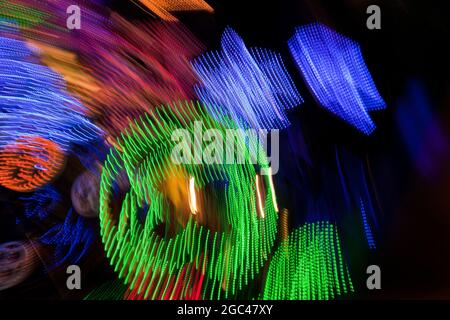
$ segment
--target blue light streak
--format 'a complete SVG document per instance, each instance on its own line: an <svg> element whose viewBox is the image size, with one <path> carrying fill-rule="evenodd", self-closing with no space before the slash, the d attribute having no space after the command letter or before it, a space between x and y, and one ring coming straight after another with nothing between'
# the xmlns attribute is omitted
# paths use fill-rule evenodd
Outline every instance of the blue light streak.
<svg viewBox="0 0 450 320"><path fill-rule="evenodd" d="M200 80L200 85L196 87L196 92L200 100L209 107L209 112L219 120L224 114L230 116L244 128L265 129L278 129L285 128L290 124L285 111L300 104L304 101L296 89L290 76L287 72L280 55L269 50L256 48L248 50L243 41L233 29L227 28L224 32L221 42L222 52L210 52L193 61L192 65Z"/></svg>
<svg viewBox="0 0 450 320"><path fill-rule="evenodd" d="M375 125L367 112L383 109L387 106L379 94L363 58L360 47L356 42L319 23L313 23L296 29L294 36L288 42L290 51L311 92L321 105L335 115L347 122L366 135L370 135L375 129Z"/></svg>

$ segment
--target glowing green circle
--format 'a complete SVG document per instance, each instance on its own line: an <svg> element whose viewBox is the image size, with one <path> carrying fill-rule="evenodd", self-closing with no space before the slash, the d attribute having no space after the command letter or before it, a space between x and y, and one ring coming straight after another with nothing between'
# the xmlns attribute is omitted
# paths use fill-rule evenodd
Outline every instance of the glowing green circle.
<svg viewBox="0 0 450 320"><path fill-rule="evenodd" d="M201 121L205 129L218 129L224 134L226 129L238 129L230 120L222 119L220 123L208 115L203 106L189 102L182 104L158 108L151 114L147 114L134 121L117 142L116 147L111 149L103 168L100 187L100 221L102 240L111 264L130 287L143 294L145 298L175 297L169 278L177 282L188 282L187 275L182 271L188 264L206 275L200 296L205 299L216 299L232 297L256 277L269 254L275 241L277 216L272 198L272 190L268 187L262 200L264 215L259 214L256 184L257 173L248 153L243 164L173 164L171 154L176 143L170 138L175 129L184 128L194 135L193 122ZM210 230L205 221L200 221L200 215L191 214L185 224L170 237L155 230L164 223L167 231L171 208L159 185L181 172L186 178L194 179L196 188L221 201L214 201L216 208L203 214L220 222L220 230ZM129 185L118 210L113 208L119 201L114 195L115 185L123 176ZM248 150L248 145L241 140L238 144L239 150ZM255 147L257 142L250 140L249 145ZM186 212L174 212L179 217ZM267 163L260 163L260 167L267 167Z"/></svg>

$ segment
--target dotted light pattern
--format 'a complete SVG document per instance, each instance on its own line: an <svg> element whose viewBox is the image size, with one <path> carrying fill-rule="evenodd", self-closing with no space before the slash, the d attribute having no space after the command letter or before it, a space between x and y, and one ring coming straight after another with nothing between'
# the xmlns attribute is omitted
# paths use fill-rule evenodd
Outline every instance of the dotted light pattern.
<svg viewBox="0 0 450 320"><path fill-rule="evenodd" d="M4 14L3 21L0 21L0 32L3 36L24 40L31 50L38 53L39 61L61 75L67 84L67 90L77 98L79 98L86 107L86 111L92 109L93 99L100 89L94 79L86 68L80 64L79 59L75 53L77 49L80 38L79 32L69 32L66 26L67 8L74 3L69 0L44 0L37 2L33 0L16 0L12 1L4 1L6 11L0 10L0 17ZM83 1L80 5L83 9L83 28L91 29L93 24L103 22L100 14L94 14L91 7L98 9L92 2Z"/></svg>
<svg viewBox="0 0 450 320"><path fill-rule="evenodd" d="M103 25L104 30L98 30L97 26L83 30L82 36L84 40L80 45L80 50L83 62L90 68L95 71L94 76L101 89L94 97L93 112L99 123L114 139L127 126L131 120L146 112L153 106L181 100L192 99L195 95L193 88L198 79L188 61L203 51L203 46L193 35L190 31L178 23L164 23L160 22L144 23L130 23L117 14L112 14L110 24Z"/></svg>
<svg viewBox="0 0 450 320"><path fill-rule="evenodd" d="M61 49L70 50L74 50L83 39L80 39L80 35L83 29L88 28L91 32L96 23L101 25L108 20L106 10L92 0L77 0L76 2L69 0L0 0L4 3L3 12L0 7L0 17L4 20L13 23L20 28L20 33L23 38L53 45ZM67 27L67 19L69 15L66 10L72 5L78 5L81 10L81 21L82 29L69 30ZM102 32L99 26L96 30ZM103 32L104 37L108 35Z"/></svg>
<svg viewBox="0 0 450 320"><path fill-rule="evenodd" d="M196 87L197 96L208 106L211 113L219 118L224 114L229 114L236 122L245 127L252 127L256 129L271 129L288 127L289 123L284 110L289 109L303 102L290 76L284 66L280 55L267 49L247 49L243 41L233 29L227 28L224 32L221 42L222 52L210 52L191 62L200 79L200 85Z"/></svg>
<svg viewBox="0 0 450 320"><path fill-rule="evenodd" d="M215 128L222 131L227 127L237 128L231 121L219 123L207 114L204 107L187 101L184 105L162 107L136 120L122 135L117 147L111 150L104 165L100 188L100 209L101 233L107 256L115 269L130 287L131 297L143 299L217 299L233 297L256 277L263 264L267 259L275 240L277 215L272 202L272 192L269 187L263 199L265 213L263 218L257 213L256 184L256 172L247 153L245 164L188 164L172 165L171 152L175 145L170 136L175 129L184 128L193 134L193 121L202 121L204 128ZM190 177L194 177L198 212L194 214L190 213L188 192L180 191L182 204L168 200L161 184L169 184L169 190L188 189ZM118 184L127 185L122 180L128 180L129 187L118 210L114 210L113 198L119 197L114 192ZM242 141L237 144L242 152L249 147ZM176 189L171 185L181 180ZM264 168L268 164L260 162ZM174 215L171 206L176 208Z"/></svg>
<svg viewBox="0 0 450 320"><path fill-rule="evenodd" d="M375 130L375 125L367 112L386 108L385 103L378 92L363 58L360 47L356 42L319 23L313 23L296 29L294 36L288 42L291 53L311 92L323 107L350 124L366 135L370 134Z"/></svg>
<svg viewBox="0 0 450 320"><path fill-rule="evenodd" d="M39 239L43 244L56 246L55 247L54 263L50 266L52 268L60 266L66 262L74 264L78 263L88 250L95 239L94 229L88 226L84 218L74 214L72 209L70 209L63 223L59 223L51 228L43 235Z"/></svg>
<svg viewBox="0 0 450 320"><path fill-rule="evenodd" d="M214 12L213 8L208 5L205 1L201 0L138 0L160 18L167 21L177 21L178 19L169 12L195 11L201 11ZM137 1L133 0L131 1Z"/></svg>
<svg viewBox="0 0 450 320"><path fill-rule="evenodd" d="M78 58L75 53L48 44L44 41L31 40L27 40L27 44L39 52L40 63L44 64L62 76L67 85L67 90L76 97L80 99L86 108L85 112L87 116L92 116L89 111L94 108L95 97L101 89L96 82L93 76L90 75L85 67L81 65Z"/></svg>
<svg viewBox="0 0 450 320"><path fill-rule="evenodd" d="M325 300L332 299L338 295L342 295L354 290L347 267L342 256L338 232L335 226L328 222L321 221L307 224L294 230L287 239L282 240L270 263L264 289L261 298L271 300Z"/></svg>
<svg viewBox="0 0 450 320"><path fill-rule="evenodd" d="M366 211L363 199L361 197L360 199L360 207L361 215L364 227L364 230L366 238L369 248L373 250L376 249L376 246L372 231L369 223L367 218Z"/></svg>
<svg viewBox="0 0 450 320"><path fill-rule="evenodd" d="M87 119L83 115L84 108L81 103L67 94L65 90L65 83L62 77L47 67L33 62L33 56L31 51L22 41L18 40L0 37L0 147L10 143L18 137L31 136L39 136L56 143L65 151L69 150L71 143L86 143L98 137L100 130Z"/></svg>
<svg viewBox="0 0 450 320"><path fill-rule="evenodd" d="M16 23L21 27L28 28L32 28L38 25L43 23L48 16L43 12L26 6L20 3L13 3L9 0L0 0L0 17L4 20L14 21Z"/></svg>
<svg viewBox="0 0 450 320"><path fill-rule="evenodd" d="M128 288L124 285L120 279L114 279L114 280L107 282L92 290L83 300L95 300L93 301L102 300L121 300L124 298Z"/></svg>
<svg viewBox="0 0 450 320"><path fill-rule="evenodd" d="M40 220L46 219L50 214L62 200L62 198L58 191L57 191L53 186L49 185L39 189L31 195L25 197L21 197L20 200L24 202L25 210L25 216L28 218L36 218Z"/></svg>
<svg viewBox="0 0 450 320"><path fill-rule="evenodd" d="M25 137L19 139L13 143L0 149L0 185L15 191L24 192L30 192L50 182L60 171L64 163L64 154L57 144L49 140L39 137Z"/></svg>
<svg viewBox="0 0 450 320"><path fill-rule="evenodd" d="M114 145L114 139L128 125L129 121L148 111L149 107L180 100L193 99L195 95L193 87L197 79L189 61L203 52L203 46L188 29L178 22L153 21L149 22L130 22L119 15L87 0L82 1L82 29L66 31L67 8L74 3L70 0L44 0L37 2L33 0L21 0L19 2L30 10L38 10L46 14L46 22L34 28L21 29L21 33L34 47L38 48L42 62L62 75L67 82L68 90L80 98L86 107L85 114L96 120L97 124L108 134L107 140ZM78 58L70 53L76 51Z"/></svg>
<svg viewBox="0 0 450 320"><path fill-rule="evenodd" d="M372 250L376 249L375 232L378 228L378 224L377 211L373 204L377 197L374 182L369 185L369 181L373 179L370 168L369 158L367 155L365 163L358 157L354 155L345 149L336 147L336 163L341 184L342 198L345 202L347 211L352 212L360 212L360 218L368 247Z"/></svg>

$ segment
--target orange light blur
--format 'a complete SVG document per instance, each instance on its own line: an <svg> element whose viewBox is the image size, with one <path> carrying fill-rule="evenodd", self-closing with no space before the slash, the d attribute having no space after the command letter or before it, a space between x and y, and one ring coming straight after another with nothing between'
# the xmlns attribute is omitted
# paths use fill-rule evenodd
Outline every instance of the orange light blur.
<svg viewBox="0 0 450 320"><path fill-rule="evenodd" d="M206 3L205 1L201 0L138 0L156 15L162 19L168 21L175 21L179 20L169 12L195 11L201 11L214 12L213 8Z"/></svg>
<svg viewBox="0 0 450 320"><path fill-rule="evenodd" d="M58 173L62 167L64 162L64 154L57 144L49 140L39 137L23 137L18 139L13 143L3 148L0 152L0 185L15 191L24 192L28 192L33 191L51 181Z"/></svg>

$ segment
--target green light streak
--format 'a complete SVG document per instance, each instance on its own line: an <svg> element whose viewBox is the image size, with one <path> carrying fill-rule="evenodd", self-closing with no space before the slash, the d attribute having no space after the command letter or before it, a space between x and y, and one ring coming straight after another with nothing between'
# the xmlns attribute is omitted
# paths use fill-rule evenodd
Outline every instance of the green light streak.
<svg viewBox="0 0 450 320"><path fill-rule="evenodd" d="M238 129L229 119L221 119L220 123L209 116L202 105L189 102L160 108L135 120L118 140L117 147L112 149L105 162L100 185L100 220L102 240L110 263L131 288L145 293L145 298L155 298L161 296L159 291L168 289L164 284L172 274L184 284L182 292L188 292L193 270L204 270L205 278L200 296L213 299L232 298L258 275L273 246L276 236L277 213L272 202L271 188L267 188L264 202L265 218L258 217L256 201L256 171L249 154L245 153L245 164L183 164L175 166L171 159L171 152L176 143L170 138L175 129L185 128L193 135L194 121L202 121L204 130L212 128L220 130L225 138L225 129ZM197 220L197 215L190 215L185 227L179 226L174 235L168 236L171 208L158 186L170 176L181 174L187 178L195 177L195 188L219 200L215 201L216 210L207 214L218 217L220 230L210 230L207 224L200 224ZM115 181L125 173L129 184L117 213L113 208L119 201L114 192ZM249 147L241 140L238 145L241 150L256 149L256 140L251 140ZM155 228L162 223L166 224L164 235L158 234ZM144 222L137 216L145 210ZM181 280L181 273L183 268L188 269ZM173 298L176 283L169 295ZM175 212L175 215L182 215L186 212ZM201 255L206 259L202 264ZM267 168L267 163L259 164Z"/></svg>
<svg viewBox="0 0 450 320"><path fill-rule="evenodd" d="M307 224L291 232L288 238L282 241L271 260L264 289L260 299L275 300L327 300L346 293L354 291L350 276L341 253L339 237L336 227L328 222L317 222Z"/></svg>

